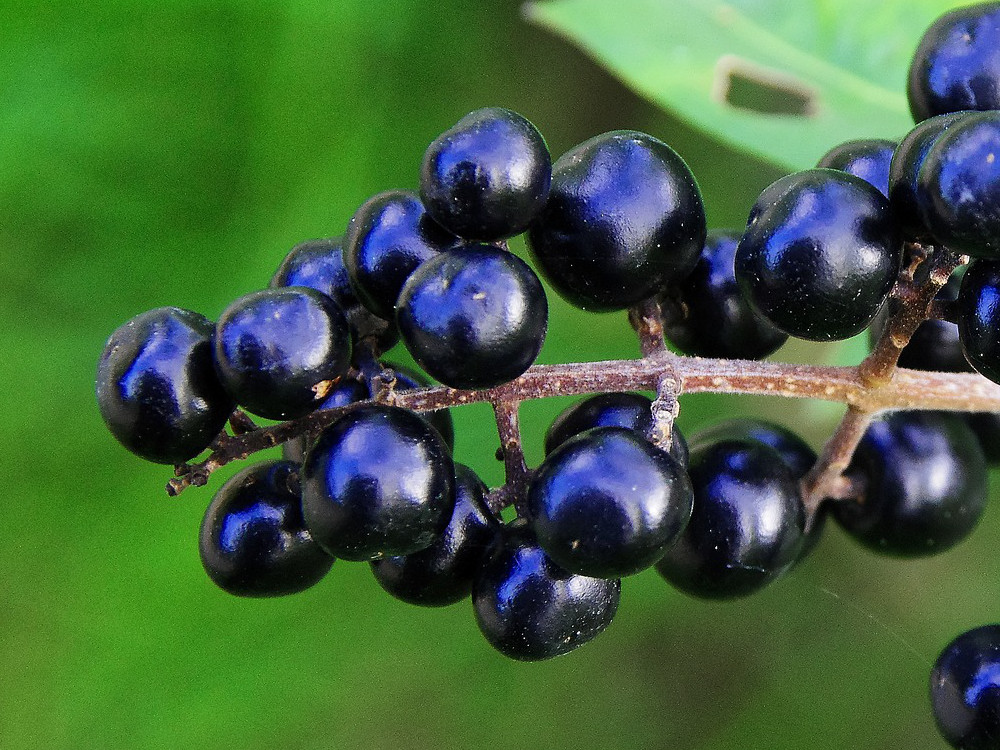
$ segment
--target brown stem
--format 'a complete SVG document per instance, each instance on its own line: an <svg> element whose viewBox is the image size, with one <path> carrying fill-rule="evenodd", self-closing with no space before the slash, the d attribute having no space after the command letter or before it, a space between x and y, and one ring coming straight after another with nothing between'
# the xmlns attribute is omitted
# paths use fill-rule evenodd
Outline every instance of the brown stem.
<svg viewBox="0 0 1000 750"><path fill-rule="evenodd" d="M664 339L664 331L662 313L658 303L655 299L650 298L629 309L628 314L630 323L639 338L640 350L643 357L650 357L658 355L667 351Z"/></svg>
<svg viewBox="0 0 1000 750"><path fill-rule="evenodd" d="M505 474L505 483L491 493L487 501L492 509L497 512L512 504L516 507L519 515L524 515L525 511L524 505L527 489L531 474L526 464L522 445L518 414L520 403L516 401L499 400L492 403L500 441L499 456L504 460Z"/></svg>
<svg viewBox="0 0 1000 750"><path fill-rule="evenodd" d="M863 410L850 406L834 433L826 443L815 465L801 482L803 500L808 516L812 517L824 499L830 497L840 497L843 493L840 488L842 476L850 462L856 447L867 429L873 417L873 412Z"/></svg>

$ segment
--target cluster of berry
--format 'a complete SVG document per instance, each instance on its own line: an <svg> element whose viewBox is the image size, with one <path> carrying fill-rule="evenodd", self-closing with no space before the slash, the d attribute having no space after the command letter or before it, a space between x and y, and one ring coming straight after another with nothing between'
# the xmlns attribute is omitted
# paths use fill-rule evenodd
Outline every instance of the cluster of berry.
<svg viewBox="0 0 1000 750"><path fill-rule="evenodd" d="M675 392L668 388L654 401L634 393L602 393L560 414L545 437L545 459L534 471L525 467L516 428L516 399L504 401L503 388L531 368L547 331L546 293L531 267L507 250L506 239L525 232L534 261L553 289L581 309L651 315L656 343L643 342L646 358L668 360L662 337L690 356L753 360L772 354L790 336L826 342L873 330L866 387L888 382L896 365L951 372L975 370L1000 383L1000 54L1000 7L994 2L945 15L926 33L912 65L909 95L917 126L900 141L851 141L829 151L814 168L783 177L760 193L743 231L707 232L702 198L689 168L669 146L642 132L618 131L591 138L553 162L535 126L509 110L490 108L472 112L430 144L420 172L420 192L392 191L371 197L352 217L342 240L315 240L293 247L267 288L233 301L215 324L190 311L167 307L139 315L113 333L99 362L96 399L110 431L127 448L148 460L179 465L225 442L227 420L237 434L258 429L238 407L269 419L295 420L326 411L331 418L285 434L285 460L260 463L235 475L215 495L201 528L200 550L207 573L224 590L247 597L299 592L319 580L337 559L369 562L380 585L402 600L436 607L471 597L481 630L493 646L514 659L544 659L571 651L603 631L617 611L622 578L653 566L670 583L694 597L727 598L751 594L787 572L815 546L828 513L862 543L881 553L914 557L944 551L971 533L985 506L987 461L1000 459L998 415L901 411L862 421L855 439L830 440L843 465L821 459L792 431L761 421L733 420L704 429L687 441L672 425ZM1000 728L1000 627L973 630L942 656L931 685L941 730L956 747L993 747ZM508 483L491 492L470 468L453 463L451 416L442 409L422 415L391 405L388 395L425 386L421 377L379 359L399 338L426 373L452 389L493 390ZM512 503L519 517L505 525L498 512Z"/></svg>

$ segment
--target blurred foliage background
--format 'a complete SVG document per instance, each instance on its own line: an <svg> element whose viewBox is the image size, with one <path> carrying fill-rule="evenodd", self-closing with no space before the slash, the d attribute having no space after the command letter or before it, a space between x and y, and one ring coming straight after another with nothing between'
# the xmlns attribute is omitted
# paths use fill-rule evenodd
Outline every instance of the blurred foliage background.
<svg viewBox="0 0 1000 750"><path fill-rule="evenodd" d="M124 320L151 307L177 304L214 317L235 297L263 286L294 242L341 233L354 208L377 190L413 187L426 143L471 109L494 104L518 110L542 129L555 156L589 136L617 127L645 130L667 141L689 162L701 182L712 227L739 226L758 191L793 165L820 157L789 141L791 131L713 104L697 74L735 28L734 54L775 54L764 63L798 65L823 102L845 102L819 136L807 121L810 137L902 135L897 100L861 118L848 93L865 76L903 88L900 71L922 28L947 3L890 1L865 14L856 0L708 2L559 2L534 8L533 18L578 43L647 98L639 98L579 48L525 20L518 2L400 0L386 5L347 0L180 0L155 4L123 0L49 6L11 0L0 6L0 305L4 354L0 360L7 421L0 433L5 520L0 555L0 748L367 748L371 747L940 748L926 698L929 665L951 636L997 618L999 512L994 504L971 541L939 558L906 562L880 558L855 546L831 525L816 554L786 579L744 602L704 603L673 592L652 570L627 580L616 623L591 645L549 663L519 664L500 657L480 638L468 604L425 611L396 602L378 588L365 565L338 562L326 580L305 594L271 601L238 600L215 589L200 568L196 537L203 511L221 478L172 500L161 491L170 470L140 462L116 445L100 421L93 400L94 367L106 337ZM550 294L552 318L542 362L590 360L638 353L624 316L577 313ZM684 398L680 424L688 433L712 417L764 413L800 430L817 447L833 425L839 409L823 404L695 396ZM501 480L488 409L457 409L457 456L493 484ZM853 363L864 353L862 339L833 347L793 343L778 358ZM524 416L529 461L539 460L544 426L569 401L527 405ZM691 75L668 75L670 60L691 62ZM858 63L839 78L829 67L838 60Z"/></svg>

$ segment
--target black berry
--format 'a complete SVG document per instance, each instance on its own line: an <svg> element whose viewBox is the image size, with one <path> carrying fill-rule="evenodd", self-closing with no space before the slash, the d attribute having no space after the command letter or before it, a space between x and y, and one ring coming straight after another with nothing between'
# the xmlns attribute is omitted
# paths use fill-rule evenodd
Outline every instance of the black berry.
<svg viewBox="0 0 1000 750"><path fill-rule="evenodd" d="M980 373L994 382L1000 382L1000 261L976 260L968 266L959 290L957 323L961 345L967 361Z"/></svg>
<svg viewBox="0 0 1000 750"><path fill-rule="evenodd" d="M930 676L930 696L934 717L941 734L951 746L960 750L995 750L1000 744L1000 625L986 625L961 634L944 649L936 661Z"/></svg>
<svg viewBox="0 0 1000 750"><path fill-rule="evenodd" d="M816 167L837 169L865 180L887 197L889 193L889 177L890 165L897 142L885 139L863 139L844 142L828 151L817 163Z"/></svg>
<svg viewBox="0 0 1000 750"><path fill-rule="evenodd" d="M440 224L460 237L488 241L509 237L524 232L544 206L548 194L551 176L551 159L544 140L535 127L519 114L503 108L483 108L468 114L432 142L424 155L420 180L420 196L429 214Z"/></svg>

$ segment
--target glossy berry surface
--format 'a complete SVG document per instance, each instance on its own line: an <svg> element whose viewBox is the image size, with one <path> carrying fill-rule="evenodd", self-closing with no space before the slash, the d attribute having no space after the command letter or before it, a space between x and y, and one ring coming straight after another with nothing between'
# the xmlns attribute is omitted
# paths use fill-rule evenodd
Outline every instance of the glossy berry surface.
<svg viewBox="0 0 1000 750"><path fill-rule="evenodd" d="M706 223L701 196L693 175L681 158L668 145L649 135L633 131L615 131L592 138L567 152L554 163L549 202L528 234L529 244L542 272L559 294L578 307L594 311L623 309L649 297L667 285L679 281L692 270L705 239Z"/></svg>
<svg viewBox="0 0 1000 750"><path fill-rule="evenodd" d="M951 113L933 117L921 122L902 139L893 155L889 175L889 193L890 205L895 221L905 236L914 239L926 239L929 235L921 207L925 200L920 197L918 180L920 168L930 148L938 136L963 117L963 113Z"/></svg>
<svg viewBox="0 0 1000 750"><path fill-rule="evenodd" d="M296 244L289 252L271 279L270 288L297 286L309 287L325 294L335 301L342 310L346 311L360 302L350 284L349 277L343 258L342 242L340 238L310 240Z"/></svg>
<svg viewBox="0 0 1000 750"><path fill-rule="evenodd" d="M634 393L607 393L588 397L567 408L557 416L546 432L544 444L546 456L567 440L580 433L598 427L621 427L631 429L644 436L648 436L653 424L651 408L653 403L648 397ZM669 453L680 466L686 466L688 455L687 443L676 423L672 430L672 439Z"/></svg>
<svg viewBox="0 0 1000 750"><path fill-rule="evenodd" d="M472 470L462 464L456 464L456 500L451 518L443 534L428 548L408 555L387 557L370 563L374 576L383 589L402 601L423 606L445 606L462 600L470 595L474 579L491 544L501 528L501 522L486 506L487 487Z"/></svg>
<svg viewBox="0 0 1000 750"><path fill-rule="evenodd" d="M958 297L958 328L961 345L966 358L976 370L994 382L1000 382L1000 262L977 260L969 265L963 278Z"/></svg>
<svg viewBox="0 0 1000 750"><path fill-rule="evenodd" d="M885 554L909 557L931 555L946 550L966 537L978 523L987 499L987 480L985 459L977 441L967 424L956 415L944 412L895 412L872 423L856 449L847 474L861 478L864 488L861 501L842 501L833 506L834 517L848 533L874 551Z"/></svg>
<svg viewBox="0 0 1000 750"><path fill-rule="evenodd" d="M1000 111L969 113L960 118L934 140L920 168L918 179L918 197L924 221L934 238L954 251L981 258L1000 259Z"/></svg>
<svg viewBox="0 0 1000 750"><path fill-rule="evenodd" d="M101 415L112 434L123 446L140 457L159 463L173 464L185 461L202 452L223 428L234 407L233 400L220 384L213 365L212 347L213 323L197 313L173 307L162 307L140 314L121 326L109 337L99 361L96 383L96 398Z"/></svg>
<svg viewBox="0 0 1000 750"><path fill-rule="evenodd" d="M657 570L673 586L692 596L717 599L732 598L753 593L779 577L798 557L803 541L805 516L796 481L785 462L774 449L755 441L725 440L692 448L688 469L694 492L693 512L686 530L657 564Z"/></svg>
<svg viewBox="0 0 1000 750"><path fill-rule="evenodd" d="M330 391L316 410L337 408L370 398L368 387L361 381L349 378L340 380ZM282 446L282 458L298 463L303 463L309 442L304 434L286 442Z"/></svg>
<svg viewBox="0 0 1000 750"><path fill-rule="evenodd" d="M451 232L464 238L488 241L509 237L523 232L540 212L547 199L551 177L551 158L542 135L528 120L511 110L491 107L471 112L433 141L425 152L420 175L420 197L429 214Z"/></svg>
<svg viewBox="0 0 1000 750"><path fill-rule="evenodd" d="M666 339L687 355L754 360L763 358L777 350L788 338L787 334L776 328L754 310L741 292L735 276L735 256L740 235L732 232L714 231L709 233L694 269L663 302L666 313L664 331Z"/></svg>
<svg viewBox="0 0 1000 750"><path fill-rule="evenodd" d="M497 540L474 583L472 597L476 619L481 631L492 646L510 658L527 661L543 660L570 652L597 636L610 624L616 612L620 597L621 581L588 577L568 572L552 561L538 545L532 533L523 522L517 521L505 528Z"/></svg>
<svg viewBox="0 0 1000 750"><path fill-rule="evenodd" d="M326 295L306 287L283 287L254 292L237 299L226 308L217 323L214 343L216 367L223 385L239 404L255 414L272 419L287 419L300 417L317 408L337 378L347 372L351 355L351 339L348 323L341 309Z"/></svg>
<svg viewBox="0 0 1000 750"><path fill-rule="evenodd" d="M540 351L547 329L548 307L543 287L529 266L512 253L487 245L468 245L425 262L408 280L399 297L397 323L407 349L421 367L435 379L452 388L487 388L512 380L530 367Z"/></svg>
<svg viewBox="0 0 1000 750"><path fill-rule="evenodd" d="M831 168L851 174L864 180L880 191L885 197L889 196L889 174L891 162L897 143L886 139L859 139L845 142L831 149L821 157L816 166L820 168Z"/></svg>
<svg viewBox="0 0 1000 750"><path fill-rule="evenodd" d="M776 327L795 337L819 341L845 339L864 330L881 307L897 276L901 260L901 243L884 196L862 179L831 169L812 169L790 175L776 182L760 197L736 252L735 271L740 287L755 309Z"/></svg>
<svg viewBox="0 0 1000 750"><path fill-rule="evenodd" d="M954 10L939 17L924 33L914 54L908 73L907 94L911 112L917 122L936 115L963 110L983 110L1000 109L1000 3L991 2L976 4Z"/></svg>
<svg viewBox="0 0 1000 750"><path fill-rule="evenodd" d="M760 419L748 418L733 418L716 423L697 431L689 446L693 450L726 440L758 442L774 450L787 466L795 479L800 479L811 469L817 458L816 452L798 435L791 430L780 425Z"/></svg>
<svg viewBox="0 0 1000 750"><path fill-rule="evenodd" d="M434 385L426 376L409 368L390 362L383 362L383 367L390 371L394 377L393 388L397 393L426 387ZM421 412L420 416L428 421L440 434L449 448L453 450L455 439L454 424L450 409L441 409L428 412Z"/></svg>
<svg viewBox="0 0 1000 750"><path fill-rule="evenodd" d="M325 429L307 455L302 472L302 501L306 523L316 541L332 555L354 561L370 560L389 555L406 555L429 547L445 531L455 503L454 464L442 437L415 413L393 407L373 405L354 409Z"/></svg>
<svg viewBox="0 0 1000 750"><path fill-rule="evenodd" d="M392 321L399 292L408 278L421 263L454 246L459 240L430 218L417 195L409 191L396 190L377 194L360 206L350 220L344 239L344 260L352 286L363 305L380 317Z"/></svg>
<svg viewBox="0 0 1000 750"><path fill-rule="evenodd" d="M930 698L937 727L945 739L951 746L960 750L995 750L1000 744L1000 625L986 625L963 633L953 640L941 653L935 663L930 676Z"/></svg>
<svg viewBox="0 0 1000 750"><path fill-rule="evenodd" d="M295 473L299 467L287 461L269 461L248 467L232 477L217 492L207 510L200 530L199 549L204 568L212 580L225 591L239 596L254 597L276 596L300 592L315 584L327 573L334 561L312 538L305 526Z"/></svg>
<svg viewBox="0 0 1000 750"><path fill-rule="evenodd" d="M656 562L684 529L691 514L692 489L684 469L672 458L633 430L621 427L601 427L576 435L553 451L538 468L529 487L527 500L528 518L540 544L550 557L567 570L591 576L617 578L639 572Z"/></svg>

